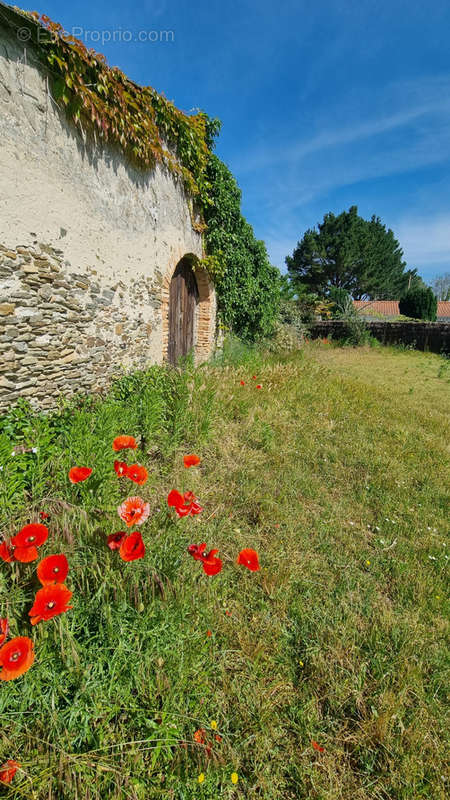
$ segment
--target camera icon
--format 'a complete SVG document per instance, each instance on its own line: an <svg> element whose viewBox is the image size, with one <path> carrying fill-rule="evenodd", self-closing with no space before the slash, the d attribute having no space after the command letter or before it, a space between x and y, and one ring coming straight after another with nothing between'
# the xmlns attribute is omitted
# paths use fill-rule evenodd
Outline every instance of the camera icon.
<svg viewBox="0 0 450 800"><path fill-rule="evenodd" d="M18 41L22 42L26 42L30 40L31 38L31 30L28 28L24 27L17 29L17 37Z"/></svg>

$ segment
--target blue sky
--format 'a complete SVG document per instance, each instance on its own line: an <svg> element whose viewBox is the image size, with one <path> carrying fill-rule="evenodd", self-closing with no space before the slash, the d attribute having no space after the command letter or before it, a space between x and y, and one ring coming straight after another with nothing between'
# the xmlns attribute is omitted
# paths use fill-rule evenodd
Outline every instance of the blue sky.
<svg viewBox="0 0 450 800"><path fill-rule="evenodd" d="M145 0L131 5L124 0L68 1L48 0L44 5L24 6L45 13L94 47L138 83L154 86L185 111L200 107L223 122L216 153L228 164L242 189L244 214L267 245L272 262L284 270L284 260L308 227L314 226L328 210L337 213L355 203L364 218L376 214L393 230L404 250L408 267L416 267L427 283L450 267L450 0L277 0L195 0ZM173 41L122 41L120 31L130 31L133 39L142 31L173 31ZM104 31L105 40L115 32L116 41L94 41Z"/></svg>

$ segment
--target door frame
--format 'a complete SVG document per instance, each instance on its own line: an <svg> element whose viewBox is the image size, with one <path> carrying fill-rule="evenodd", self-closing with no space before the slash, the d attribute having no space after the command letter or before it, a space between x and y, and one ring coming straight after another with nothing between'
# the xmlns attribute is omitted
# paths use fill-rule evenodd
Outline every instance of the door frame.
<svg viewBox="0 0 450 800"><path fill-rule="evenodd" d="M161 353L161 362L168 362L169 324L169 312L170 284L174 273L179 263L183 260L188 260L194 272L199 296L196 308L194 320L194 363L198 364L207 360L213 350L215 338L216 306L216 298L213 284L207 272L202 265L199 257L192 253L182 253L178 258L172 260L165 273L162 281L161 300L161 326L162 330Z"/></svg>

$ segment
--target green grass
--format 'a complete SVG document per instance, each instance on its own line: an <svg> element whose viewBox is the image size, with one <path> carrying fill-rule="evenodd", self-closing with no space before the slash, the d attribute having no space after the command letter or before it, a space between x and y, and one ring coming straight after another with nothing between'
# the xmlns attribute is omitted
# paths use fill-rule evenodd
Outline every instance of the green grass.
<svg viewBox="0 0 450 800"><path fill-rule="evenodd" d="M11 757L23 764L5 796L48 799L151 798L243 798L341 800L439 800L445 797L447 583L449 376L446 362L437 356L389 349L349 349L312 343L303 351L281 359L238 348L210 366L180 374L153 367L147 374L119 381L107 398L78 403L51 419L19 411L0 422L1 503L4 517L3 534L11 535L43 509L51 513L50 536L41 553L66 552L71 567L66 584L74 591L72 612L31 629L27 615L36 589L35 564L2 564L0 578L1 616L9 616L13 633L34 637L37 660L26 676L0 686L0 763ZM152 517L142 528L147 550L144 560L125 564L104 545L106 535L122 528L115 509L127 494L139 494L151 503ZM143 437L136 459L150 470L147 486L123 489L113 470L112 438L121 432ZM205 508L198 517L176 521L164 503L170 488L193 489ZM225 565L220 575L208 579L186 552L187 544L202 542L219 549ZM233 563L242 547L254 547L260 553L261 571L253 574ZM210 754L192 738L198 728L209 729L215 719L221 738ZM93 478L77 488L69 484L66 471L75 463L94 466ZM184 470L182 454L195 451L203 458L199 469ZM312 749L312 739L325 748L323 754ZM234 770L240 777L235 787L230 780Z"/></svg>

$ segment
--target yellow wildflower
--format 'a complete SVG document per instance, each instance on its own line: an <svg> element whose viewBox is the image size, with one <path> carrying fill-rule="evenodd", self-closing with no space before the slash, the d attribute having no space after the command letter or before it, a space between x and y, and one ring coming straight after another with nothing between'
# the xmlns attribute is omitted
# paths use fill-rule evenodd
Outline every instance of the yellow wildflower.
<svg viewBox="0 0 450 800"><path fill-rule="evenodd" d="M211 720L211 721L210 725L211 729L216 730L218 726L218 724L216 720Z"/></svg>
<svg viewBox="0 0 450 800"><path fill-rule="evenodd" d="M205 777L204 773L200 773L198 777L198 783L201 784L204 782L205 778Z"/></svg>
<svg viewBox="0 0 450 800"><path fill-rule="evenodd" d="M235 772L234 771L231 775L231 780L233 784L236 784L238 781L238 774Z"/></svg>

